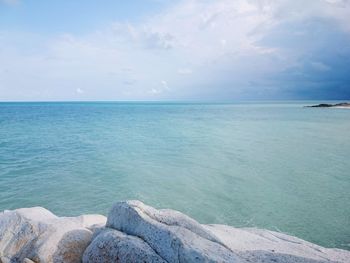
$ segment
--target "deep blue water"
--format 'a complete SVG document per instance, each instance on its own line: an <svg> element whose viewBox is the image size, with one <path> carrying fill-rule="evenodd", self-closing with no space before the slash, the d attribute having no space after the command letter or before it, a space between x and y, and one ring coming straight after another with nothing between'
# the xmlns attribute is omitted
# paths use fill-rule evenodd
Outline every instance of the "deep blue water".
<svg viewBox="0 0 350 263"><path fill-rule="evenodd" d="M328 247L350 248L350 110L340 109L302 108L307 102L280 103L205 104L177 103L0 103L0 210L34 206L44 206L59 215L78 215L84 213L99 213L106 214L114 201L125 199L139 199L155 207L176 209L188 214L203 223L221 223L237 226L253 226L285 232Z"/></svg>

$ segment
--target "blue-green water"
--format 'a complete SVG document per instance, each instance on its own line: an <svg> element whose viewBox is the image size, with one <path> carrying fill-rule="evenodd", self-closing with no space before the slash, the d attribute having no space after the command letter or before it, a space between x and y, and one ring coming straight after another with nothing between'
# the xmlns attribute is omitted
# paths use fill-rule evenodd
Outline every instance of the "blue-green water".
<svg viewBox="0 0 350 263"><path fill-rule="evenodd" d="M0 210L41 205L60 215L76 215L84 213L106 213L114 201L125 199L139 199L151 205L176 209L188 214L203 223L222 223L237 226L253 226L282 231L328 247L350 248L350 110L340 109L302 108L303 102L283 103L208 104L140 103L0 103Z"/></svg>

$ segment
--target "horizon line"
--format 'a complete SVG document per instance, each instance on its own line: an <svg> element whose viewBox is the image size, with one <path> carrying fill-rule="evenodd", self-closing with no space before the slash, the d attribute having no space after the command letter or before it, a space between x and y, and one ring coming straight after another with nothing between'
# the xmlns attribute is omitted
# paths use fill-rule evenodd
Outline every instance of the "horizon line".
<svg viewBox="0 0 350 263"><path fill-rule="evenodd" d="M87 102L96 103L165 103L163 102L170 103L225 103L248 102L268 102L291 101L346 101L350 100L350 99L248 99L226 100L186 100L188 99L180 100L0 100L0 103L89 103Z"/></svg>

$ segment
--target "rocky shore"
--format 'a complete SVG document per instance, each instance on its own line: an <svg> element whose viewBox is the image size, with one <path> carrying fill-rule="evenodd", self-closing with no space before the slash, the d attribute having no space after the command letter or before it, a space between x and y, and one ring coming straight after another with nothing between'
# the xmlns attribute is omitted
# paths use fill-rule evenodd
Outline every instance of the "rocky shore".
<svg viewBox="0 0 350 263"><path fill-rule="evenodd" d="M320 108L345 108L350 109L350 103L344 102L345 103L330 104L326 104L324 103L315 105L307 106L305 107Z"/></svg>
<svg viewBox="0 0 350 263"><path fill-rule="evenodd" d="M101 215L84 215L76 217L58 217L42 207L24 208L0 213L0 263L33 262L41 263L76 262L204 262L328 262L350 262L350 251L325 248L297 238L277 232L253 228L238 228L222 225L203 225L177 211L165 209L159 210L146 205L139 201L116 202L110 211L107 218Z"/></svg>

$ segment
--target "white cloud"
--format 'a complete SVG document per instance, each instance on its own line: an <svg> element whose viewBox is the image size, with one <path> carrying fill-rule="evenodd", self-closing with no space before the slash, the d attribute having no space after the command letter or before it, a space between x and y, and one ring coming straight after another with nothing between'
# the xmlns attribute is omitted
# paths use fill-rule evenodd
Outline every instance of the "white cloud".
<svg viewBox="0 0 350 263"><path fill-rule="evenodd" d="M164 90L170 90L170 89L168 85L167 81L163 80L161 82L163 89Z"/></svg>
<svg viewBox="0 0 350 263"><path fill-rule="evenodd" d="M77 88L76 91L77 94L81 94L85 92L80 88Z"/></svg>
<svg viewBox="0 0 350 263"><path fill-rule="evenodd" d="M157 95L155 94L158 94L162 92L162 90L154 88L153 87L150 91L149 89L149 93Z"/></svg>
<svg viewBox="0 0 350 263"><path fill-rule="evenodd" d="M161 80L160 83L161 84L157 86L159 87L154 87L149 90L148 93L150 93L154 95L161 94L170 90L169 86L168 85L167 81L163 80Z"/></svg>
<svg viewBox="0 0 350 263"><path fill-rule="evenodd" d="M49 94L52 98L66 96L73 90L79 91L89 90L90 99L147 99L154 96L164 96L171 93L181 97L200 95L204 88L222 81L240 95L245 86L252 82L250 78L254 75L254 84L270 75L284 70L299 63L300 58L305 57L311 50L301 47L295 50L285 48L287 44L274 45L260 42L267 39L272 31L283 25L288 25L285 30L294 30L293 25L312 18L331 20L348 33L350 32L350 8L349 1L343 0L235 0L223 0L211 1L187 0L174 4L160 13L138 24L122 23L117 22L106 28L81 36L67 34L44 39L34 36L30 39L24 34L20 42L16 36L15 44L11 43L11 37L0 34L0 46L0 90L3 96L11 97L23 94L35 97ZM310 62L312 67L320 71L326 71L328 66L319 62ZM41 48L29 53L26 45L29 41ZM301 38L306 37L308 32L295 31ZM32 92L23 92L23 88L30 88ZM13 0L1 0L10 3L18 2ZM279 40L277 35L271 42ZM22 77L18 78L19 71ZM159 81L160 77L166 79Z"/></svg>
<svg viewBox="0 0 350 263"><path fill-rule="evenodd" d="M188 75L192 74L192 69L188 68L182 68L178 69L178 74L184 75Z"/></svg>

